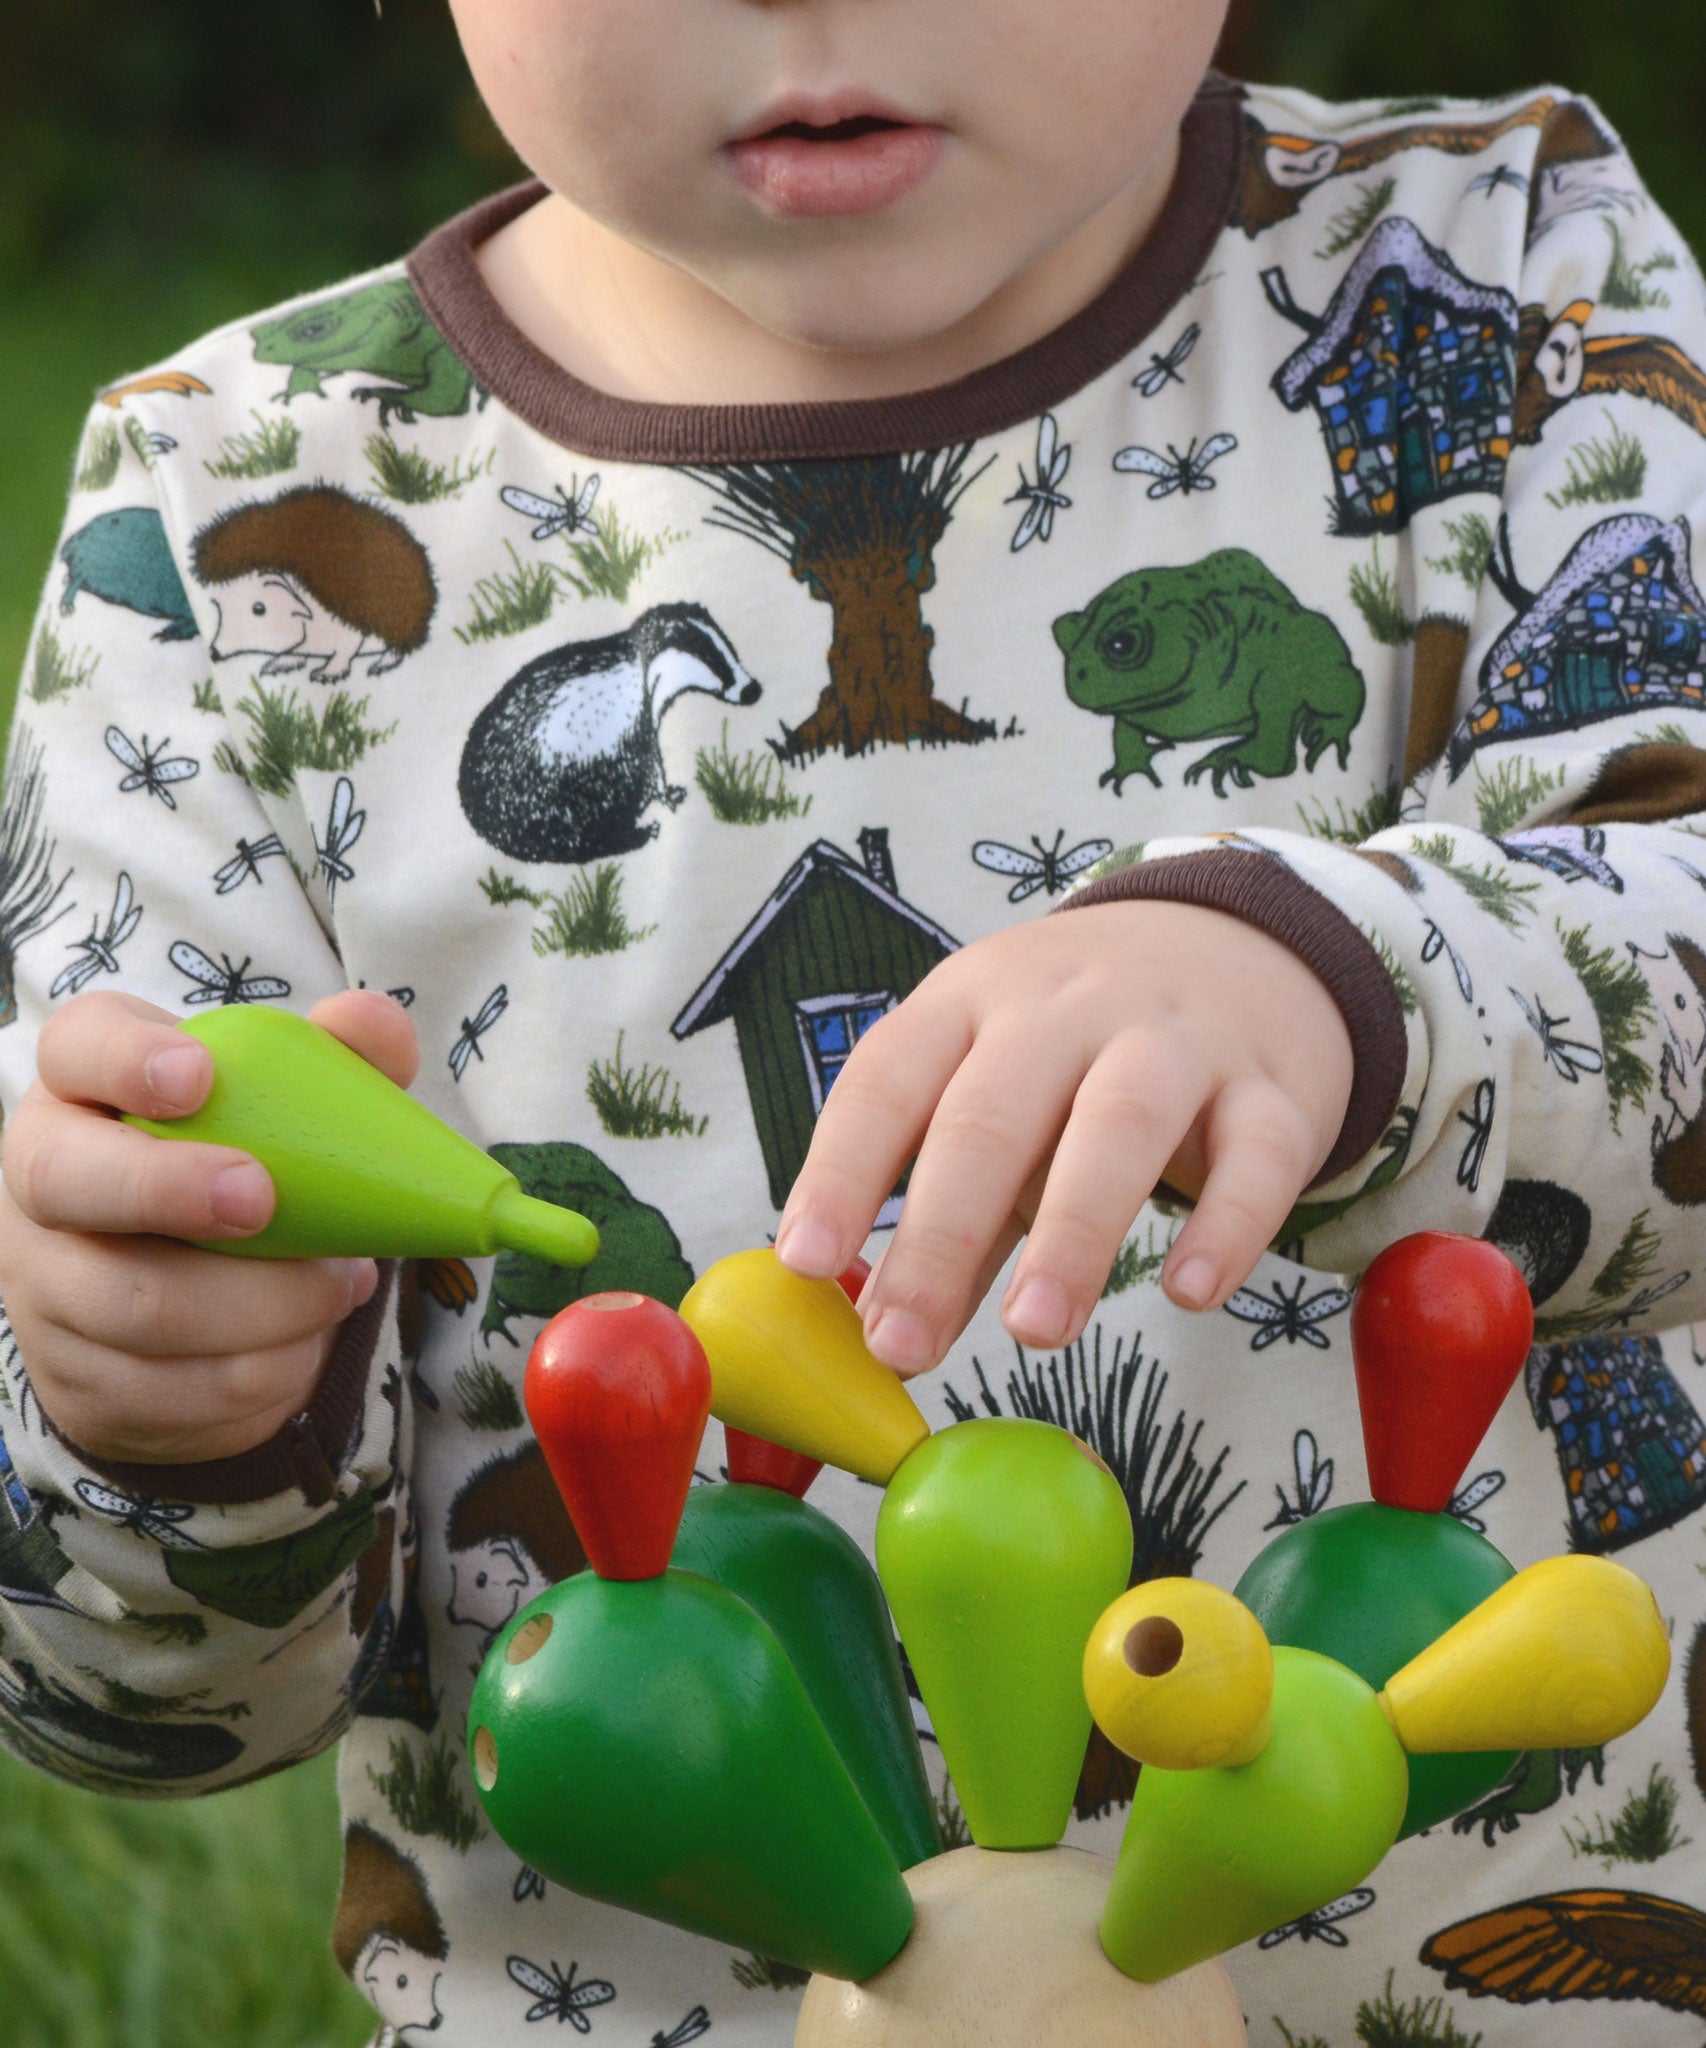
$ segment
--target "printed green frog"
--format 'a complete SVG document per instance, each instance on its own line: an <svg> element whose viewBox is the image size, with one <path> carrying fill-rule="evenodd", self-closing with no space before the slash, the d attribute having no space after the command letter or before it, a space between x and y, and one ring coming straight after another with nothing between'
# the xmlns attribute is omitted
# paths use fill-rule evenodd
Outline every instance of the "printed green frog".
<svg viewBox="0 0 1706 2048"><path fill-rule="evenodd" d="M1114 762L1098 779L1117 794L1127 777L1140 773L1160 788L1153 756L1183 740L1227 739L1185 769L1186 783L1208 774L1218 797L1227 781L1249 790L1255 776L1278 777L1294 773L1300 740L1309 770L1329 747L1346 766L1350 737L1365 703L1365 683L1332 619L1307 609L1251 552L1225 548L1189 565L1132 571L1106 587L1082 610L1054 619L1053 634L1065 658L1067 692L1072 703L1114 719Z"/></svg>
<svg viewBox="0 0 1706 2048"><path fill-rule="evenodd" d="M435 327L405 276L370 283L259 323L252 331L257 362L291 366L281 403L303 395L325 396L324 378L354 371L394 380L387 385L357 386L351 394L359 401L376 400L381 429L389 426L392 417L412 425L418 413L436 417L466 414L475 385L470 374Z"/></svg>

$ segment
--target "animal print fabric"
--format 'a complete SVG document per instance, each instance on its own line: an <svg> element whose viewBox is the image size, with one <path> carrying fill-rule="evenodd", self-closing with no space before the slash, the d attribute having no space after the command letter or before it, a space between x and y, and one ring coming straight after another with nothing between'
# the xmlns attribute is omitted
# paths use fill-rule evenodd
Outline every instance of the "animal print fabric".
<svg viewBox="0 0 1706 2048"><path fill-rule="evenodd" d="M1083 889L1193 888L1191 854L1269 865L1296 897L1337 907L1375 948L1402 1008L1401 1084L1372 1144L1303 1202L1245 1287L1208 1319L1175 1310L1154 1283L1177 1216L1144 1208L1084 1341L1052 1356L1017 1350L987 1306L920 1396L934 1424L985 1411L1049 1415L1088 1435L1132 1500L1140 1574L1194 1571L1230 1586L1273 1528L1366 1495L1346 1329L1349 1279L1391 1238L1424 1227L1490 1235L1524 1268L1541 1340L1453 1504L1520 1565L1566 1546L1616 1554L1650 1580L1674 1634L1676 1677L1649 1725L1602 1751L1532 1756L1471 1812L1403 1844L1363 1888L1229 1958L1256 2044L1398 2040L1687 2048L1706 2000L1705 1430L1693 1318L1706 1315L1705 607L1694 535L1706 504L1706 291L1598 112L1556 88L1494 102L1340 106L1255 88L1194 129L1180 188L1226 195L1178 289L1143 337L1068 375L1048 342L1025 373L1056 380L1045 408L975 382L932 400L942 432L850 453L777 455L748 414L674 464L543 431L582 402L470 302L454 224L419 256L220 329L96 399L31 647L6 767L0 936L0 1096L16 1105L46 1016L83 988L125 988L178 1012L369 985L407 1001L424 1051L419 1098L603 1234L584 1275L510 1256L407 1270L350 1344L306 1434L216 1470L103 1468L53 1432L9 1336L0 1361L0 1735L32 1763L101 1790L184 1797L341 1745L345 1881L333 1941L389 2042L509 2048L564 2022L610 2045L788 2041L797 1991L787 1971L547 1887L487 1831L465 1760L465 1707L484 1647L518 1606L583 1560L519 1407L520 1369L541 1322L582 1290L631 1285L673 1303L707 1263L770 1234L820 1104L856 1037L954 948ZM1071 1838L1112 1852L1131 1779L1093 1744ZM875 1491L826 1473L813 1496L869 1544ZM1132 274L1179 259L1178 212ZM721 1481L715 1426L698 1476Z"/></svg>

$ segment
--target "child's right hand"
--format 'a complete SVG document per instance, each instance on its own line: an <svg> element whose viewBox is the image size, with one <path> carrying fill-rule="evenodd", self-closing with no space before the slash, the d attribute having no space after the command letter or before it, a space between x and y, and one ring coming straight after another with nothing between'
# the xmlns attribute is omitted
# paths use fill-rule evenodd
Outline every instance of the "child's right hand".
<svg viewBox="0 0 1706 2048"><path fill-rule="evenodd" d="M177 1239L241 1238L265 1226L275 1203L270 1178L251 1157L233 1148L158 1139L118 1120L120 1111L164 1119L187 1114L204 1100L212 1081L212 1056L163 1009L119 992L89 992L57 1009L41 1032L37 1077L7 1125L0 1151L0 1293L42 1410L61 1432L93 1456L125 1462L186 1463L233 1457L264 1442L309 1403L344 1318L373 1293L378 1273L371 1259L282 1261L225 1257ZM318 1003L309 1015L402 1086L418 1067L418 1047L407 1011L383 993L343 991Z"/></svg>

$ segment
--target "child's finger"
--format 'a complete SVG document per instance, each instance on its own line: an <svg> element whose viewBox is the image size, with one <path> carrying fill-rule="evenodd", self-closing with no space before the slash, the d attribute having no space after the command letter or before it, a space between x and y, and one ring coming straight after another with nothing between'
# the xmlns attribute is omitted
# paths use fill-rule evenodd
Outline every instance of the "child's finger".
<svg viewBox="0 0 1706 2048"><path fill-rule="evenodd" d="M1081 1083L1054 1154L1028 1237L1002 1305L1003 1322L1016 1340L1035 1346L1059 1345L1077 1335L1093 1312L1125 1233L1199 1114L1204 1086L1175 1056L1156 1046L1134 1047L1129 1040L1112 1045Z"/></svg>
<svg viewBox="0 0 1706 2048"><path fill-rule="evenodd" d="M172 1014L136 997L116 991L92 991L75 998L48 1018L37 1044L37 1071L43 1087L61 1100L158 1118L187 1114L205 1098L213 1076L212 1058L205 1048L181 1030Z"/></svg>
<svg viewBox="0 0 1706 2048"><path fill-rule="evenodd" d="M1080 1079L1082 1052L1075 1046L1041 1048L1031 1033L985 1031L943 1089L914 1164L896 1234L862 1306L868 1344L877 1357L901 1372L919 1372L939 1360L968 1317L975 1282L1034 1168L1047 1155Z"/></svg>
<svg viewBox="0 0 1706 2048"><path fill-rule="evenodd" d="M310 1020L325 1028L400 1086L409 1087L419 1069L420 1047L409 1012L391 996L376 989L342 990L317 1002L308 1013Z"/></svg>
<svg viewBox="0 0 1706 2048"><path fill-rule="evenodd" d="M805 1277L832 1278L854 1257L921 1138L944 1088L971 1045L971 1025L963 1014L915 997L880 1021L861 1039L835 1082L820 1112L805 1162L796 1179L777 1229L776 1252L786 1266Z"/></svg>
<svg viewBox="0 0 1706 2048"><path fill-rule="evenodd" d="M84 1450L103 1458L140 1463L195 1462L235 1455L265 1441L302 1409L306 1392L312 1388L326 1341L322 1334L295 1339L277 1347L203 1357L156 1361L58 1334L50 1324L31 1332L32 1371L40 1370L52 1389L53 1425Z"/></svg>
<svg viewBox="0 0 1706 2048"><path fill-rule="evenodd" d="M259 1260L221 1256L162 1238L125 1238L56 1233L51 1283L44 1273L32 1292L36 1313L85 1340L137 1356L176 1360L240 1350L267 1351L328 1330L345 1319L376 1285L376 1267L369 1259Z"/></svg>
<svg viewBox="0 0 1706 2048"><path fill-rule="evenodd" d="M182 1238L222 1238L252 1234L269 1220L276 1200L270 1176L252 1157L236 1149L184 1141L168 1142L39 1089L28 1094L5 1137L4 1176L7 1193L31 1221L47 1229L115 1233L153 1233Z"/></svg>
<svg viewBox="0 0 1706 2048"><path fill-rule="evenodd" d="M1173 1300L1190 1309L1215 1308L1246 1278L1283 1223L1317 1165L1318 1138L1307 1117L1285 1093L1266 1079L1248 1078L1227 1085L1212 1107L1208 1137L1208 1170L1194 1210L1170 1250L1162 1274L1163 1286Z"/></svg>

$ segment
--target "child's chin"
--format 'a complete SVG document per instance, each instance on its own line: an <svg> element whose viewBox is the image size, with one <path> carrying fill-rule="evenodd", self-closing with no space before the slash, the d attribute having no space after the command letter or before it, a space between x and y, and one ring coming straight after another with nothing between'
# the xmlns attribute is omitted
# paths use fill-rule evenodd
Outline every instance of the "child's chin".
<svg viewBox="0 0 1706 2048"><path fill-rule="evenodd" d="M924 353L978 310L994 287L949 289L939 266L929 260L874 264L851 286L843 275L827 290L796 289L773 295L744 295L735 301L748 315L788 341L829 353L874 357Z"/></svg>

